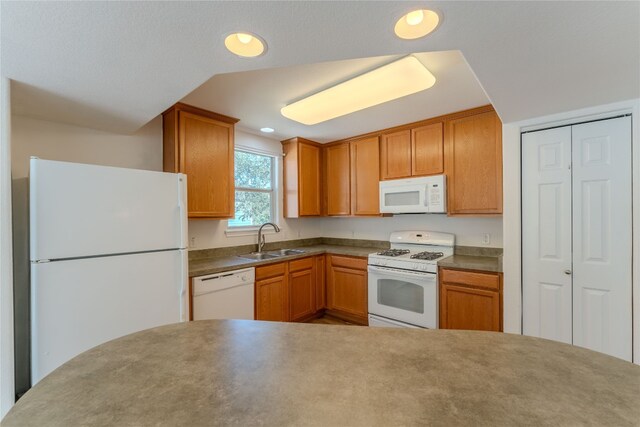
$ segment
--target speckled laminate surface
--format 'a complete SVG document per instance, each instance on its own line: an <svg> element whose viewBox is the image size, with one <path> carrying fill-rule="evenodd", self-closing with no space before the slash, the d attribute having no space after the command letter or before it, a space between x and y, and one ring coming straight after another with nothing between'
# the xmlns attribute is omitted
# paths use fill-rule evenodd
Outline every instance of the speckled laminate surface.
<svg viewBox="0 0 640 427"><path fill-rule="evenodd" d="M171 325L145 331L115 340L81 354L46 377L24 396L3 420L3 426L212 426L344 426L484 425L488 426L541 425L638 425L640 418L640 368L622 360L569 345L523 336L486 332L378 328L248 321L218 321L212 320Z"/></svg>
<svg viewBox="0 0 640 427"><path fill-rule="evenodd" d="M306 246L288 249L299 249L305 251L303 254L279 257L266 260L257 261L234 256L201 259L189 260L189 276L191 277L217 273L219 272L274 263L284 261L320 254L327 253L342 255L365 257L379 249L369 247L334 245L315 245L313 246Z"/></svg>
<svg viewBox="0 0 640 427"><path fill-rule="evenodd" d="M492 272L502 272L502 257L459 255L456 254L438 261L438 266L440 267L460 269L471 270L476 270Z"/></svg>

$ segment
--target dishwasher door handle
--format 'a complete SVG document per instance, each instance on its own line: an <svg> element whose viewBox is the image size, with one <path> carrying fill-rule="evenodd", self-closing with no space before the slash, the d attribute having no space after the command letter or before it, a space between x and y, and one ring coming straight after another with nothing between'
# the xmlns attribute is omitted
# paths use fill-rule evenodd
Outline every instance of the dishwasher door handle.
<svg viewBox="0 0 640 427"><path fill-rule="evenodd" d="M225 274L221 275L208 277L202 279L198 279L202 282L211 280L218 279L231 276L235 273L228 273L230 274Z"/></svg>

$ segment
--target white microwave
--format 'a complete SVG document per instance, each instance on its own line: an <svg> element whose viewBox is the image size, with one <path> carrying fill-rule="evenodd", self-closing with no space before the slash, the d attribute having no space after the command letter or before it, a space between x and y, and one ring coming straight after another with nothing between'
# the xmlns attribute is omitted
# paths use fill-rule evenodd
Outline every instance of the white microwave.
<svg viewBox="0 0 640 427"><path fill-rule="evenodd" d="M379 182L380 190L379 194L380 200L380 213L386 213L398 214L407 213L446 213L446 180L445 175L430 176L383 181Z"/></svg>

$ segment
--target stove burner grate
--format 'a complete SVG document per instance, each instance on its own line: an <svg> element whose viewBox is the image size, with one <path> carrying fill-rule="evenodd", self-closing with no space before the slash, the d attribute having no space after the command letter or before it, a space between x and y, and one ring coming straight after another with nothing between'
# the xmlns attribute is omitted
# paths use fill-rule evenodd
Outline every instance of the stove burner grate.
<svg viewBox="0 0 640 427"><path fill-rule="evenodd" d="M410 258L413 259L427 260L429 261L437 259L442 257L445 255L441 252L434 252L424 251L426 252L422 252L415 254L411 255Z"/></svg>
<svg viewBox="0 0 640 427"><path fill-rule="evenodd" d="M393 257L395 257L403 255L408 254L410 251L406 249L389 249L376 253L379 255Z"/></svg>

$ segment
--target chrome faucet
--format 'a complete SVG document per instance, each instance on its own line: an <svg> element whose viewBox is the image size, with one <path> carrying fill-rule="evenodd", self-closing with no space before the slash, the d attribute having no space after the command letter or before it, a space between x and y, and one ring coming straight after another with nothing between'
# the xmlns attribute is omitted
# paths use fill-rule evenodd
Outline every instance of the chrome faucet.
<svg viewBox="0 0 640 427"><path fill-rule="evenodd" d="M275 232L280 232L280 228L275 224L270 222L268 222L261 225L258 232L258 253L261 253L263 247L265 243L265 237L262 233L262 231L265 226L270 225L274 228Z"/></svg>

